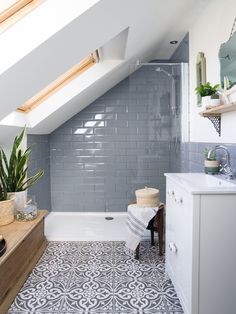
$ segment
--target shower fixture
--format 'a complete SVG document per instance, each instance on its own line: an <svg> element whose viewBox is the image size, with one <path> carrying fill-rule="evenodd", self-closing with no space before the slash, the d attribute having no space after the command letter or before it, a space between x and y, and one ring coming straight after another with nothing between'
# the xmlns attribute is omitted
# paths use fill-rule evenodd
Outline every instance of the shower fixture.
<svg viewBox="0 0 236 314"><path fill-rule="evenodd" d="M164 73L169 77L173 77L173 74L170 73L163 69L159 67L158 67L154 70L158 72L163 72Z"/></svg>
<svg viewBox="0 0 236 314"><path fill-rule="evenodd" d="M176 93L176 88L175 83L176 75L170 73L160 67L158 67L154 70L157 72L162 72L166 74L170 79L171 85L171 93L170 91L171 99L171 106L170 106L172 114L175 116L177 115L177 109L175 93Z"/></svg>

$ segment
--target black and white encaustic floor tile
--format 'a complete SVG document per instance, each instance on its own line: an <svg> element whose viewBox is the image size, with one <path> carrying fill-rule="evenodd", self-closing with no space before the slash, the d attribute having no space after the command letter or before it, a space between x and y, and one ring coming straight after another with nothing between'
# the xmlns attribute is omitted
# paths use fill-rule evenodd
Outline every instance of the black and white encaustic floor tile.
<svg viewBox="0 0 236 314"><path fill-rule="evenodd" d="M132 255L125 249L124 242L49 242L48 247L12 304L8 314L104 314L179 314L183 313L178 297L170 280L165 273L164 258L158 256L158 246L150 247L150 241L143 241L141 247L140 261L135 260Z"/></svg>

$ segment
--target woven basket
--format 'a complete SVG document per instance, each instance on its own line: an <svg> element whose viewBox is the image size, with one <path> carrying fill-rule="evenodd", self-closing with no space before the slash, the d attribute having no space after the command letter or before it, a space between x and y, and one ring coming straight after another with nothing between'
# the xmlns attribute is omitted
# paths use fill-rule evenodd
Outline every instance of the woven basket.
<svg viewBox="0 0 236 314"><path fill-rule="evenodd" d="M11 200L1 201L0 202L0 226L6 225L12 223L14 220L14 201L12 198Z"/></svg>
<svg viewBox="0 0 236 314"><path fill-rule="evenodd" d="M159 190L158 189L145 187L144 189L140 189L135 191L136 197L137 205L141 207L155 207L159 206L160 200L159 194Z"/></svg>

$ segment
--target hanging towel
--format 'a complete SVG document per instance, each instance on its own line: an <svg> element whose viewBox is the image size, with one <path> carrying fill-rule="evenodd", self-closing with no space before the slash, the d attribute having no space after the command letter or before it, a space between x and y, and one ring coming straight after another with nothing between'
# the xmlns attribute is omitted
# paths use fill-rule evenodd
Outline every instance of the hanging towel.
<svg viewBox="0 0 236 314"><path fill-rule="evenodd" d="M128 231L127 234L126 247L134 251L141 240L144 234L145 230L148 225L149 221L155 216L158 211L158 209L164 204L160 203L159 207L142 207L138 206L135 204L129 205L127 211L127 227Z"/></svg>

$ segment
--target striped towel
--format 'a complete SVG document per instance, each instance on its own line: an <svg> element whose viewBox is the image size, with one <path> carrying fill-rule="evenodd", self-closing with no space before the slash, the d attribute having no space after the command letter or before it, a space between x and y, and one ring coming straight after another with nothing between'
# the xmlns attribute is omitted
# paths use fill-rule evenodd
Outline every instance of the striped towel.
<svg viewBox="0 0 236 314"><path fill-rule="evenodd" d="M149 221L155 216L159 208L160 207L140 207L135 204L133 204L128 206L127 215L127 227L128 231L127 234L126 247L134 251L141 240L144 234L145 230L148 225Z"/></svg>

